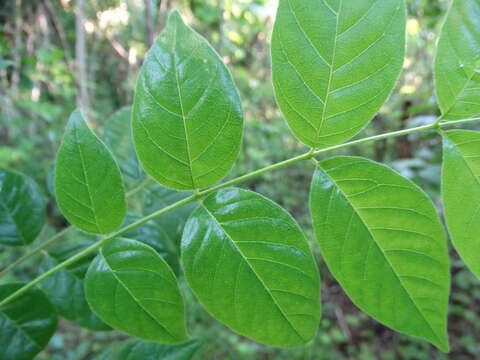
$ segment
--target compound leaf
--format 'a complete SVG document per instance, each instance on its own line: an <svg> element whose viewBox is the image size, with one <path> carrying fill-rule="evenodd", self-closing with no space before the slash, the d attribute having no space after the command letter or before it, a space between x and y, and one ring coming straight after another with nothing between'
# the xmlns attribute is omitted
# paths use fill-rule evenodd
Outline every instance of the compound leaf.
<svg viewBox="0 0 480 360"><path fill-rule="evenodd" d="M437 53L435 61L435 78L437 99L442 112L442 119L449 120L458 120L480 115L480 54L478 50L480 46L480 0L454 0L449 11L439 39Z"/></svg>
<svg viewBox="0 0 480 360"><path fill-rule="evenodd" d="M45 206L43 197L37 184L30 178L22 174L5 169L0 169L0 245L15 246L28 245L34 241L43 227L45 220Z"/></svg>
<svg viewBox="0 0 480 360"><path fill-rule="evenodd" d="M200 36L184 23L178 12L174 11L170 14L166 29L154 43L145 60L137 84L134 102L132 124L134 141L138 156L144 168L149 175L163 185L180 190L194 189L208 187L222 178L232 166L239 152L243 128L243 117L239 98L230 73L212 47Z"/></svg>
<svg viewBox="0 0 480 360"><path fill-rule="evenodd" d="M186 225L182 240L182 260L187 281L200 301L213 316L233 330L256 341L273 346L286 347L298 346L306 343L314 336L320 318L319 287L319 274L309 246L301 230L293 218L284 210L276 204L260 195L253 192L234 188L229 188L217 192L207 197L199 208L193 212Z"/></svg>
<svg viewBox="0 0 480 360"><path fill-rule="evenodd" d="M183 298L180 293L175 276L164 260L150 247L140 242L128 239L117 238L110 241L101 249L99 254L90 266L85 279L85 289L87 300L94 312L103 320L115 329L131 334L145 340L163 343L178 343L186 340Z"/></svg>
<svg viewBox="0 0 480 360"><path fill-rule="evenodd" d="M454 246L464 261L476 276L480 278L480 149L480 133L466 130L451 130L444 133L442 184L442 192L446 222Z"/></svg>
<svg viewBox="0 0 480 360"><path fill-rule="evenodd" d="M126 204L124 186L119 168L110 152L97 136L89 128L78 109L71 114L57 157L55 173L55 184L56 198L60 209L69 222L87 232L101 234L110 233L122 224L126 211Z"/></svg>
<svg viewBox="0 0 480 360"><path fill-rule="evenodd" d="M383 104L393 89L402 67L405 50L405 28L406 14L404 0L357 0L353 1L331 0L280 0L272 40L272 61L273 81L278 103L292 131L304 143L313 147L324 147L334 145L344 141L356 134L367 124Z"/></svg>
<svg viewBox="0 0 480 360"><path fill-rule="evenodd" d="M450 284L449 261L445 234L433 204L424 192L413 183L387 167L366 159L351 157L337 157L320 162L312 182L310 204L315 233L323 256L331 272L355 304L369 315L395 330L428 340L443 351L448 351L448 341L446 329L446 321Z"/></svg>
<svg viewBox="0 0 480 360"><path fill-rule="evenodd" d="M47 345L57 326L57 316L53 306L41 290L35 289L30 289L26 293L0 309L0 350L2 360L31 360ZM0 284L0 300L2 300L23 286L25 284L19 283Z"/></svg>

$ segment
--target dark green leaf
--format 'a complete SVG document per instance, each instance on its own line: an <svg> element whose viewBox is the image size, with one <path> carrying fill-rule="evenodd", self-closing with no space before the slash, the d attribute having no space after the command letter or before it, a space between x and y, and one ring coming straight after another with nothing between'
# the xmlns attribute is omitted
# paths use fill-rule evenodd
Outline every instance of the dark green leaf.
<svg viewBox="0 0 480 360"><path fill-rule="evenodd" d="M135 146L140 160L147 173L161 184L177 189L184 190L208 187L218 181L229 171L237 157L241 142L243 126L243 117L239 98L230 73L212 47L200 36L184 23L179 13L174 11L170 14L166 29L154 43L145 60L137 84L133 112L133 133Z"/></svg>
<svg viewBox="0 0 480 360"><path fill-rule="evenodd" d="M133 240L117 238L110 241L101 249L100 253L92 263L86 275L85 286L87 301L98 316L108 324L116 329L149 341L154 341L162 343L178 343L186 340L183 298L180 293L175 276L164 260L149 246Z"/></svg>
<svg viewBox="0 0 480 360"><path fill-rule="evenodd" d="M106 122L104 126L104 139L105 143L113 153L126 180L126 184L135 185L143 178L144 174L142 169L136 156L131 133L131 107L124 107L113 114Z"/></svg>
<svg viewBox="0 0 480 360"><path fill-rule="evenodd" d="M43 292L37 289L32 289L23 295L4 307L0 308L0 356L2 360L31 360L47 345L57 326L57 316L53 306ZM20 283L0 285L0 299L1 301L24 285Z"/></svg>
<svg viewBox="0 0 480 360"><path fill-rule="evenodd" d="M48 296L55 306L59 314L65 318L74 322L86 328L94 330L110 330L110 328L99 319L91 310L85 298L84 289L84 281L85 267L92 261L93 255L87 257L65 269L59 271L48 277L40 283L40 287ZM41 271L45 272L82 250L93 243L92 241L76 239L75 245L73 242L58 244L49 254L45 253L44 257L40 266Z"/></svg>
<svg viewBox="0 0 480 360"><path fill-rule="evenodd" d="M63 214L72 224L85 231L93 233L105 234L113 231L122 224L126 211L126 205L124 187L120 171L109 150L88 127L79 110L72 113L63 138L57 157L55 177L55 187L57 202Z"/></svg>
<svg viewBox="0 0 480 360"><path fill-rule="evenodd" d="M142 341L137 339L131 339L125 342L111 346L107 351L100 356L97 360L187 360L191 359L193 355L200 345L199 341L191 341L177 345L168 345Z"/></svg>
<svg viewBox="0 0 480 360"><path fill-rule="evenodd" d="M331 272L356 305L375 319L398 331L426 339L444 351L448 351L448 341L446 325L450 282L449 261L445 234L433 204L423 191L410 181L387 167L366 159L351 157L337 157L320 162L312 183L310 203L315 233L325 260Z"/></svg>
<svg viewBox="0 0 480 360"><path fill-rule="evenodd" d="M442 112L442 118L446 120L455 120L468 118L473 116L480 115L480 51L480 4L480 0L453 0L452 5L448 13L438 44L438 48L435 63L435 79L438 102Z"/></svg>
<svg viewBox="0 0 480 360"><path fill-rule="evenodd" d="M442 188L445 216L449 232L454 246L464 261L476 276L480 277L480 175L480 133L466 130L452 130L444 133Z"/></svg>
<svg viewBox="0 0 480 360"><path fill-rule="evenodd" d="M182 241L182 260L187 281L196 295L208 311L216 318L238 333L265 344L282 347L291 347L305 344L314 336L319 322L320 312L318 271L309 246L301 230L293 218L284 210L276 204L258 194L244 190L231 188L219 191L207 197L199 208L193 212L186 225Z"/></svg>
<svg viewBox="0 0 480 360"><path fill-rule="evenodd" d="M371 119L383 104L393 89L402 68L405 43L405 22L406 14L404 0L357 0L353 1L329 0L280 0L272 40L272 59L273 79L277 100L282 111L295 135L304 143L313 147L325 147L340 143L358 133Z"/></svg>
<svg viewBox="0 0 480 360"><path fill-rule="evenodd" d="M43 198L39 188L33 180L20 173L4 169L0 169L0 245L16 246L27 245L34 241L44 225L45 219L45 206Z"/></svg>

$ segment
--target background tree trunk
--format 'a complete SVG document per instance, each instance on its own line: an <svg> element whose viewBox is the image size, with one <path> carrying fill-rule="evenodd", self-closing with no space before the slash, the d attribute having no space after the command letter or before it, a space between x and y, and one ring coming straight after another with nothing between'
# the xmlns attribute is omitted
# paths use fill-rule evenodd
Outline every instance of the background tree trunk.
<svg viewBox="0 0 480 360"><path fill-rule="evenodd" d="M85 0L77 0L76 9L76 41L75 45L76 53L76 75L79 92L77 96L77 103L80 109L87 115L90 107L88 87L87 68L87 61L86 63L87 55L85 27Z"/></svg>

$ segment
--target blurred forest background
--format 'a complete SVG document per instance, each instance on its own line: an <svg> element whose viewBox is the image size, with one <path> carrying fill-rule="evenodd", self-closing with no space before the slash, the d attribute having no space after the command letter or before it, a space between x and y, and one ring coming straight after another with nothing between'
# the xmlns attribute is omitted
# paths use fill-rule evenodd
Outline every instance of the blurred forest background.
<svg viewBox="0 0 480 360"><path fill-rule="evenodd" d="M48 213L49 225L36 244L67 225L56 208L51 185L53 160L70 112L78 105L87 114L90 124L114 149L117 156L129 157L132 150L122 136L128 129L128 108L110 117L118 110L132 103L135 81L146 52L164 25L167 12L172 8L179 9L188 23L212 43L232 72L241 95L246 118L246 127L242 153L229 178L306 151L289 131L275 102L270 73L270 37L278 0L0 0L0 166L22 171L40 183L49 202ZM244 186L266 195L288 209L300 223L311 241L321 270L323 314L317 336L311 344L299 349L283 350L262 346L236 335L210 317L198 304L186 286L182 285L187 303L189 332L200 343L193 359L480 359L480 285L452 252L453 285L450 306L449 330L452 348L451 355L443 355L425 342L395 333L362 314L348 299L328 272L313 241L307 202L313 163L303 163L250 180ZM432 64L436 39L448 4L447 0L408 0L409 19L407 24L408 50L403 72L395 93L360 137L429 123L435 119L437 108L433 91ZM374 144L349 148L342 153L364 156L387 163L424 188L439 206L439 188L441 153L440 138L428 133L380 141ZM64 319L48 347L37 359L72 360L94 359L109 346L125 340L127 336L114 332L96 332L87 330ZM45 258L61 257L93 240L80 233L75 233L39 257L34 258L0 280L2 282L31 279L47 266ZM165 197L178 195L157 187L149 187L146 194L132 197L130 206L138 213L160 206ZM23 254L28 249L0 249L0 270ZM174 248L168 254L175 267L180 224L172 232ZM132 166L127 177L129 184L138 183L142 171ZM139 236L147 236L146 242L155 241L154 234L145 229ZM166 226L173 226L173 220L166 219Z"/></svg>

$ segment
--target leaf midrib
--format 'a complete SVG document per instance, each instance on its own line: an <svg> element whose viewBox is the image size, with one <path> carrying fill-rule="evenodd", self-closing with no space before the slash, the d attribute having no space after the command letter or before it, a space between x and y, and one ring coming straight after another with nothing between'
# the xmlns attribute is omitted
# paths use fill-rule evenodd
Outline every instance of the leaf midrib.
<svg viewBox="0 0 480 360"><path fill-rule="evenodd" d="M400 284L402 289L403 289L414 306L423 319L434 336L441 345L443 343L421 310L408 290L403 283L395 268L383 250L378 243L375 237L371 231L369 226L365 222L357 210L357 209L351 201L349 201L347 196L333 178L322 168L321 168L323 172L330 180L335 186L347 202L351 207L353 211L361 221L364 226L367 230L373 242L380 251L383 256Z"/></svg>
<svg viewBox="0 0 480 360"><path fill-rule="evenodd" d="M159 322L153 314L151 314L149 310L145 308L141 302L132 294L130 290L120 278L119 278L103 253L103 249L101 249L100 254L105 263L110 271L110 272L117 281L127 292L142 310L157 324L169 335L172 339L177 340L177 337L172 334L164 325Z"/></svg>
<svg viewBox="0 0 480 360"><path fill-rule="evenodd" d="M303 341L307 341L303 337L294 326L283 310L280 306L276 299L270 291L264 282L254 269L250 263L248 262L247 258L240 249L230 235L226 230L216 218L203 203L202 207L213 220L218 227L222 230L225 235L230 241L234 247L240 255L244 263L246 263L259 282L260 282L265 291L270 297L282 316L294 331L297 336Z"/></svg>

